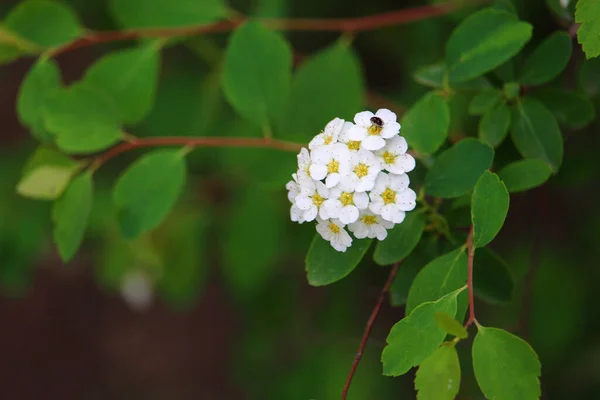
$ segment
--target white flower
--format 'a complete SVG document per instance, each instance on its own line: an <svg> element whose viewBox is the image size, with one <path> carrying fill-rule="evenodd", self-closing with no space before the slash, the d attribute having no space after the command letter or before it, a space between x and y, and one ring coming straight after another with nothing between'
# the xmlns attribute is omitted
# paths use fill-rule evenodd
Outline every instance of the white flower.
<svg viewBox="0 0 600 400"><path fill-rule="evenodd" d="M304 210L304 214L303 217L305 221L313 221L317 216L322 205L329 196L329 189L321 182L312 180L310 181L303 181L300 185L300 194L295 199L295 204L300 210Z"/></svg>
<svg viewBox="0 0 600 400"><path fill-rule="evenodd" d="M352 232L357 239L367 238L376 238L381 241L387 237L387 229L390 229L394 227L394 223L385 220L380 216L375 214L368 210L363 210L360 214L359 219L355 222L348 225L348 229Z"/></svg>
<svg viewBox="0 0 600 400"><path fill-rule="evenodd" d="M330 220L324 220L320 218L316 218L318 223L316 227L317 232L326 240L330 242L331 246L336 250L341 252L345 252L347 248L351 246L352 242L352 239L345 229L343 224L338 220L334 219Z"/></svg>
<svg viewBox="0 0 600 400"><path fill-rule="evenodd" d="M352 153L350 160L350 172L342 178L342 184L347 187L352 187L357 192L364 192L372 189L375 183L376 178L381 170L380 162L371 151L362 150Z"/></svg>
<svg viewBox="0 0 600 400"><path fill-rule="evenodd" d="M290 217L293 222L297 222L301 224L305 222L304 216L305 212L304 210L300 210L296 205L297 204L293 204L290 209Z"/></svg>
<svg viewBox="0 0 600 400"><path fill-rule="evenodd" d="M352 153L359 151L361 148L361 142L352 140L348 136L348 132L354 125L352 122L346 121L343 126L338 138L339 142L346 144L348 150Z"/></svg>
<svg viewBox="0 0 600 400"><path fill-rule="evenodd" d="M415 160L411 155L406 153L408 146L404 137L400 136L395 136L389 140L388 140L385 147L375 153L380 162L383 169L395 174L401 174L412 171L415 167Z"/></svg>
<svg viewBox="0 0 600 400"><path fill-rule="evenodd" d="M322 133L317 135L310 141L308 146L310 150L314 150L318 147L331 145L337 143L340 132L341 131L345 121L339 118L335 118L326 125Z"/></svg>
<svg viewBox="0 0 600 400"><path fill-rule="evenodd" d="M367 150L378 150L384 147L386 143L384 139L388 139L399 133L400 129L400 125L396 120L396 114L387 109L379 109L374 116L373 112L366 111L360 112L356 114L354 120L356 125L349 129L348 136L349 140L361 141L361 146Z"/></svg>
<svg viewBox="0 0 600 400"><path fill-rule="evenodd" d="M325 184L328 188L332 188L340 182L342 176L348 175L349 169L350 153L344 144L339 143L328 146L320 147L312 151L312 163L309 169L311 177L316 180L322 180L326 177Z"/></svg>
<svg viewBox="0 0 600 400"><path fill-rule="evenodd" d="M297 156L298 164L298 169L297 174L300 179L311 179L310 174L310 167L312 163L311 154L306 148L302 148Z"/></svg>
<svg viewBox="0 0 600 400"><path fill-rule="evenodd" d="M342 223L347 224L355 222L359 216L359 211L367 208L369 204L369 198L367 193L363 192L353 192L352 188L342 186L331 189L329 193L329 199L325 201L320 211L320 217L324 219L334 218L338 218Z"/></svg>
<svg viewBox="0 0 600 400"><path fill-rule="evenodd" d="M401 223L405 217L405 211L409 211L414 209L416 205L416 193L412 190L408 188L409 183L409 179L407 174L398 175L388 174L381 172L377 179L374 187L370 193L370 210L374 213L381 216L386 220L395 223Z"/></svg>
<svg viewBox="0 0 600 400"><path fill-rule="evenodd" d="M295 172L292 176L293 180L289 181L286 185L286 190L288 190L288 200L293 204L297 195L300 194L300 186L298 181L298 177L296 173Z"/></svg>

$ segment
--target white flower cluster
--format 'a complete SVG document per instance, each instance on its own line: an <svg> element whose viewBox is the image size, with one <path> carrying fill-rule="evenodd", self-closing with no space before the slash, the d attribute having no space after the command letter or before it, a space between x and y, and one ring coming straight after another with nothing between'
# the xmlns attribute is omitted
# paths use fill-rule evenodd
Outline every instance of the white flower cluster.
<svg viewBox="0 0 600 400"><path fill-rule="evenodd" d="M317 220L316 230L335 250L343 252L353 243L345 227L358 239L367 238L386 239L387 230L404 221L405 212L413 210L416 205L416 193L409 188L409 178L407 174L415 168L415 159L407 153L407 141L399 134L400 126L394 113L386 109L379 109L376 114L366 111L356 113L354 123L337 118L329 122L323 131L312 139L307 148L303 148L298 155L298 171L292 175L293 179L286 186L291 205L291 220L300 223Z"/></svg>

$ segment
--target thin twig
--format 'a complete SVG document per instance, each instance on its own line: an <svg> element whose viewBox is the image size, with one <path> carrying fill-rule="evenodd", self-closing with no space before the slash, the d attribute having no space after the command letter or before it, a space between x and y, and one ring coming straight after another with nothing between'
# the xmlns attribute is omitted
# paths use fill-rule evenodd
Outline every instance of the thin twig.
<svg viewBox="0 0 600 400"><path fill-rule="evenodd" d="M474 294L473 275L474 253L475 250L473 244L473 226L471 226L467 239L466 243L467 247L468 267L468 271L467 284L469 296L469 317L464 327L470 326L473 322L477 323L475 316L474 303Z"/></svg>
<svg viewBox="0 0 600 400"><path fill-rule="evenodd" d="M467 5L473 5L483 3L487 0L471 0L469 1L450 1L444 4L430 5L405 9L368 16L351 18L315 19L308 18L292 19L263 19L259 20L268 28L275 30L298 31L328 31L348 33L352 33L377 29L384 27L403 24L443 15L453 12ZM50 56L54 56L81 48L103 43L148 38L164 38L196 36L206 34L232 31L247 20L244 18L236 18L205 25L168 28L145 28L116 31L92 32L65 45L48 52Z"/></svg>
<svg viewBox="0 0 600 400"><path fill-rule="evenodd" d="M342 392L342 400L346 399L349 388L358 365L361 359L370 334L381 309L382 305L398 271L402 261L401 261L394 264L391 269L387 280L380 294L377 302L371 313L366 325L359 347L352 364L350 372Z"/></svg>

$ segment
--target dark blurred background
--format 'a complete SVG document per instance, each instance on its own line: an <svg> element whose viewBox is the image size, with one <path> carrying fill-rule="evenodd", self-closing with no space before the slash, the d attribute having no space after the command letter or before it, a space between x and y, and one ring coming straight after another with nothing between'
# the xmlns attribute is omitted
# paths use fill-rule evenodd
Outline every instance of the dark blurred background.
<svg viewBox="0 0 600 400"><path fill-rule="evenodd" d="M86 242L76 258L66 266L58 258L51 239L50 204L17 197L14 190L25 161L37 145L16 119L15 102L19 85L33 60L22 60L0 68L0 341L0 399L335 399L339 397L366 322L389 271L365 260L347 279L326 288L309 288L304 275L304 258L314 230L289 222L284 185L294 165L295 155L261 151L200 149L190 154L187 192L167 221L156 232L129 243L120 238L111 212L110 189L115 177L141 152L132 152L112 161L96 176L97 196ZM516 283L513 302L495 306L476 303L481 324L504 327L528 339L541 358L543 399L600 399L600 300L597 295L599 283L600 167L595 151L600 141L598 121L580 131L564 131L566 152L563 168L543 187L513 196L507 222L492 247L506 259ZM135 135L251 135L253 128L235 118L220 94L214 68L219 65L226 34L191 39L163 51L161 79L154 110L145 122L131 130ZM444 40L464 14L457 14L360 34L353 44L362 61L367 88L400 113L427 90L412 80L414 69L443 59ZM350 392L350 399L413 399L413 373L394 379L381 376L380 354L390 327L404 315L402 307L392 308L386 303L369 341ZM271 17L335 17L358 16L427 4L423 1L374 0L354 3L339 0L233 1L231 7L243 13ZM533 45L562 25L543 0L515 2L521 18L534 23ZM132 43L119 43L81 49L58 57L65 82L77 80L91 63L106 52ZM87 28L102 30L116 28L104 0L70 0ZM299 54L308 55L331 44L338 35L318 33L285 34ZM454 99L452 138L475 134L477 120L465 114L468 95ZM458 345L464 372L460 399L482 399L470 370L469 341ZM582 87L577 74L583 58L577 45L573 63L564 78L574 88L589 92L598 110L600 85ZM514 157L515 150L508 144L498 150L498 159ZM17 1L2 1L1 16ZM278 157L279 167L264 162L265 157ZM600 61L589 66L600 70Z"/></svg>

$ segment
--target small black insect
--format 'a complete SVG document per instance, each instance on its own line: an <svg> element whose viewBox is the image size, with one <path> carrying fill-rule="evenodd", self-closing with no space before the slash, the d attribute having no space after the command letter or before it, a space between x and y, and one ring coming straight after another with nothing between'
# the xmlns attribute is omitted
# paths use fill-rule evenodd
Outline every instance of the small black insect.
<svg viewBox="0 0 600 400"><path fill-rule="evenodd" d="M382 127L384 123L383 121L380 117L374 116L375 117L371 117L370 120L373 124L379 127Z"/></svg>

